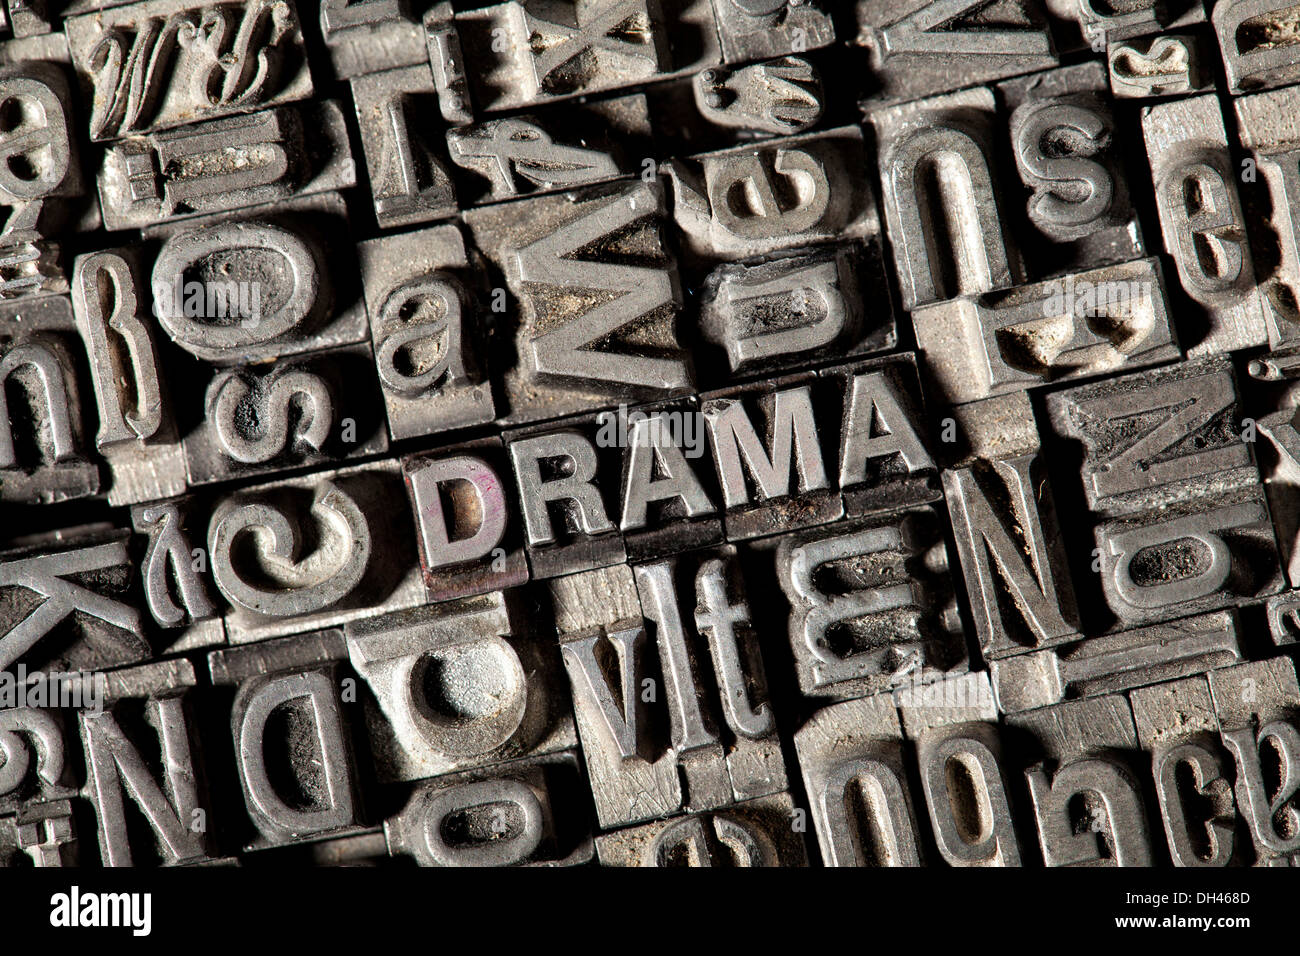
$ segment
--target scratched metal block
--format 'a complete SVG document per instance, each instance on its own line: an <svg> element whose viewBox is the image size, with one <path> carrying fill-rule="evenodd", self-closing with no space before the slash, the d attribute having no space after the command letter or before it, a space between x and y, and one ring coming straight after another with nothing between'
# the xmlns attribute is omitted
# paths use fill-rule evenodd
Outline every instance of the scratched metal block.
<svg viewBox="0 0 1300 956"><path fill-rule="evenodd" d="M691 363L678 338L677 317L683 301L676 265L664 244L661 231L665 208L662 186L657 181L592 187L569 194L553 195L468 210L463 217L476 245L504 276L514 302L497 322L494 347L517 358L503 375L507 406L497 413L511 424L560 416L620 402L668 398L688 392L695 383ZM493 291L494 308L507 306L506 289Z"/></svg>
<svg viewBox="0 0 1300 956"><path fill-rule="evenodd" d="M1178 867L1221 867L1240 862L1246 839L1237 833L1237 814L1232 792L1230 760L1219 740L1219 725L1213 707L1209 685L1206 677L1193 677L1132 691L1129 695L1139 742L1143 749L1151 753L1151 769L1171 860Z"/></svg>
<svg viewBox="0 0 1300 956"><path fill-rule="evenodd" d="M561 3L516 0L454 13L449 3L436 4L425 18L431 64L445 115L468 119L468 115L525 107L695 73L722 60L710 0L567 0ZM690 42L670 42L685 37Z"/></svg>
<svg viewBox="0 0 1300 956"><path fill-rule="evenodd" d="M1017 285L1024 280L1024 271L1011 234L1003 229L1005 204L995 173L993 138L996 110L993 92L983 87L877 110L869 115L876 132L886 233L890 240L905 309Z"/></svg>
<svg viewBox="0 0 1300 956"><path fill-rule="evenodd" d="M914 331L929 374L949 403L963 403L1072 378L1119 372L1178 359L1182 356L1172 325L1159 260L1152 258L1097 268L1010 289L954 299L921 307L913 312Z"/></svg>
<svg viewBox="0 0 1300 956"><path fill-rule="evenodd" d="M645 824L596 837L596 852L601 865L608 867L806 867L808 863L802 835L795 829L799 814L790 795L782 793L750 801L720 810Z"/></svg>
<svg viewBox="0 0 1300 956"><path fill-rule="evenodd" d="M404 809L384 822L384 832L390 854L414 859L422 867L556 867L589 864L595 852L590 832L588 800L583 792L582 773L575 751L567 751L549 756L515 761L488 769L443 776L415 786Z"/></svg>
<svg viewBox="0 0 1300 956"><path fill-rule="evenodd" d="M1025 393L1014 394L961 406L952 411L954 428L963 445L952 466L943 472L943 484L976 634L983 657L988 661L1027 650L1046 649L1080 636L1079 614L1054 500L1030 401Z"/></svg>
<svg viewBox="0 0 1300 956"><path fill-rule="evenodd" d="M1282 591L1285 583L1266 499L1260 487L1216 496L1212 501L1166 507L1157 513L1106 521L1095 529L1102 589L1110 608L1124 624L1142 624L1252 601Z"/></svg>
<svg viewBox="0 0 1300 956"><path fill-rule="evenodd" d="M75 712L61 706L61 690L54 680L45 680L45 686L52 692L45 702L48 706L31 706L31 697L26 697L26 706L0 708L0 749L6 754L6 762L0 770L0 815L19 813L50 801L62 800L76 796L75 753L77 737ZM15 691L19 682L15 681L10 685Z"/></svg>
<svg viewBox="0 0 1300 956"><path fill-rule="evenodd" d="M917 678L928 680L967 670L967 657L949 577L949 562L937 513L928 506L860 519L775 539L774 558L781 587L789 605L789 637L801 692L811 696L854 697L880 692Z"/></svg>
<svg viewBox="0 0 1300 956"><path fill-rule="evenodd" d="M941 861L952 867L1021 867L1022 850L1012 809L1015 805L1008 784L1008 765L997 724L960 708L934 723L925 722L914 739L927 815ZM970 826L973 819L979 819L979 826ZM961 787L952 786L960 778Z"/></svg>
<svg viewBox="0 0 1300 956"><path fill-rule="evenodd" d="M95 671L145 661L152 653L143 633L127 543L129 534L103 525L93 525L42 534L0 554L0 671L12 671L17 663L30 670Z"/></svg>
<svg viewBox="0 0 1300 956"><path fill-rule="evenodd" d="M1204 42L1198 34L1162 35L1112 42L1107 45L1108 76L1112 95L1118 99L1149 99L1209 91L1214 87Z"/></svg>
<svg viewBox="0 0 1300 956"><path fill-rule="evenodd" d="M104 710L79 712L80 729L88 777L85 795L94 807L101 862L104 866L174 865L204 861L213 857L214 839L208 818L212 805L203 783L205 766L188 697L198 681L192 663L173 659L110 672ZM126 800L135 804L134 812L127 813Z"/></svg>
<svg viewBox="0 0 1300 956"><path fill-rule="evenodd" d="M622 515L618 506L621 462L625 449L619 445L617 430L611 440L599 416L581 416L570 419L505 431L503 438L513 473L513 487L517 489L531 576L537 580L620 563L628 559L619 526Z"/></svg>
<svg viewBox="0 0 1300 956"><path fill-rule="evenodd" d="M27 304L12 303L0 307L0 501L48 504L96 494L100 488L99 468L88 456L89 447L86 382L86 346L78 334L71 303L66 296L43 296Z"/></svg>
<svg viewBox="0 0 1300 956"><path fill-rule="evenodd" d="M1246 727L1261 726L1280 720L1293 720L1300 709L1300 693L1294 664L1288 657L1275 657L1261 662L1245 663L1208 674L1216 714L1224 732Z"/></svg>
<svg viewBox="0 0 1300 956"><path fill-rule="evenodd" d="M64 799L41 803L35 803L15 815L0 818L0 868L25 866L46 867L73 867L84 865L71 801Z"/></svg>
<svg viewBox="0 0 1300 956"><path fill-rule="evenodd" d="M1300 759L1300 690L1293 660L1280 656L1263 662L1244 664L1210 673L1210 689L1223 743L1236 761L1235 796L1239 813L1244 817L1259 861L1295 856L1300 849L1300 783L1289 770L1278 775L1278 767L1292 768Z"/></svg>
<svg viewBox="0 0 1300 956"><path fill-rule="evenodd" d="M825 0L712 0L723 56L728 64L805 52L827 46L835 40L835 26L831 15L834 4Z"/></svg>
<svg viewBox="0 0 1300 956"><path fill-rule="evenodd" d="M118 230L148 226L164 220L218 212L355 186L356 174L342 111L337 101L325 100L199 123L121 140L107 149L97 179L106 230Z"/></svg>
<svg viewBox="0 0 1300 956"><path fill-rule="evenodd" d="M1265 605L1270 635L1275 645L1283 646L1300 642L1300 594L1294 591L1287 591L1269 598Z"/></svg>
<svg viewBox="0 0 1300 956"><path fill-rule="evenodd" d="M702 336L721 354L729 379L746 379L823 360L890 350L896 346L898 337L878 242L839 245L748 264L723 264L709 274L701 292L701 326ZM706 373L719 363L701 363Z"/></svg>
<svg viewBox="0 0 1300 956"><path fill-rule="evenodd" d="M359 343L368 340L367 315L353 244L337 239L350 234L346 205L338 193L325 193L234 212L159 224L143 230L152 254L150 280L157 322L177 347L198 358L219 365L245 364L315 350Z"/></svg>
<svg viewBox="0 0 1300 956"><path fill-rule="evenodd" d="M357 619L424 604L425 594L416 553L415 532L403 489L399 463L381 462L370 465L324 472L229 492L214 505L207 527L207 552L214 584L229 608L225 615L226 633L231 644L249 643L313 628L335 627Z"/></svg>
<svg viewBox="0 0 1300 956"><path fill-rule="evenodd" d="M682 234L683 248L691 258L704 262L752 257L804 246L874 236L880 229L872 190L861 188L857 180L867 161L860 128L844 127L834 130L772 140L675 160L663 165L673 193L673 217Z"/></svg>
<svg viewBox="0 0 1300 956"><path fill-rule="evenodd" d="M57 239L60 232L96 230L102 222L83 173L66 68L34 52L32 57L18 57L0 69L0 94L10 106L4 130L0 134L0 201L8 207L0 235L0 299L9 300L68 291L68 282Z"/></svg>
<svg viewBox="0 0 1300 956"><path fill-rule="evenodd" d="M364 701L370 746L380 781L414 780L577 747L577 739L557 654L527 626L515 595L496 593L352 621L345 628L351 663L371 691Z"/></svg>
<svg viewBox="0 0 1300 956"><path fill-rule="evenodd" d="M1218 358L1186 363L1071 388L1048 396L1046 404L1052 429L1058 436L1082 442L1084 456L1080 471L1087 506L1098 515L1115 516L1157 509L1170 505L1197 501L1220 502L1226 494L1259 488L1252 442L1243 441L1240 398L1231 362Z"/></svg>
<svg viewBox="0 0 1300 956"><path fill-rule="evenodd" d="M938 472L932 452L931 425L927 419L914 354L878 359L867 359L820 370L819 377L834 390L826 396L838 406L838 428L834 425L836 413L830 409L819 419L825 447L830 450L829 435L839 434L838 459L829 466L839 470L835 485L839 490L846 516L851 517L938 501L942 496Z"/></svg>
<svg viewBox="0 0 1300 956"><path fill-rule="evenodd" d="M391 436L398 440L465 428L493 421L495 411L484 348L485 312L461 234L455 226L447 225L361 242L357 246L375 359Z"/></svg>
<svg viewBox="0 0 1300 956"><path fill-rule="evenodd" d="M455 216L457 203L440 122L432 117L438 98L427 64L352 77L350 83L367 170L375 217L381 228L391 228Z"/></svg>
<svg viewBox="0 0 1300 956"><path fill-rule="evenodd" d="M1288 84L1300 79L1300 41L1296 36L1297 16L1295 5L1287 0L1235 0L1230 3L1217 3L1213 10L1212 19L1219 42L1230 92L1235 95L1256 90Z"/></svg>
<svg viewBox="0 0 1300 956"><path fill-rule="evenodd" d="M823 862L828 866L921 866L923 858L911 787L903 756L903 736L892 694L834 704L818 711L793 735Z"/></svg>
<svg viewBox="0 0 1300 956"><path fill-rule="evenodd" d="M1265 344L1269 339L1264 301L1255 283L1253 259L1247 237L1247 226L1236 186L1238 171L1230 154L1219 99L1212 95L1159 104L1142 111L1142 128L1155 189L1166 251L1173 257L1183 290L1199 307L1200 314L1181 309L1178 315L1179 336L1191 359Z"/></svg>
<svg viewBox="0 0 1300 956"><path fill-rule="evenodd" d="M825 97L819 70L811 62L799 57L783 56L777 59L735 68L714 67L698 74L691 85L695 109L708 122L725 129L772 135L790 135L803 132L816 124L823 114ZM811 10L805 3L800 10Z"/></svg>
<svg viewBox="0 0 1300 956"><path fill-rule="evenodd" d="M865 91L873 97L897 101L908 100L1057 66L1058 58L1039 0L997 0L993 4L972 0L858 0L853 4L858 32L849 41L870 53L871 74Z"/></svg>
<svg viewBox="0 0 1300 956"><path fill-rule="evenodd" d="M401 466L416 519L420 560L429 600L438 602L516 587L530 579L523 539L523 515L512 485L510 467L501 439L487 438L404 459Z"/></svg>
<svg viewBox="0 0 1300 956"><path fill-rule="evenodd" d="M1002 82L996 87L1000 106L1008 115L1008 129L1029 227L1021 244L1029 270L1034 276L1053 275L1065 269L1084 269L1132 260L1146 253L1140 225L1131 203L1123 155L1116 137L1124 138L1114 119L1104 65L1092 62Z"/></svg>
<svg viewBox="0 0 1300 956"><path fill-rule="evenodd" d="M229 715L237 772L248 821L238 829L232 826L230 838L240 840L246 851L274 847L330 835L344 835L361 829L360 783L353 755L348 717L342 695L339 669L348 652L341 630L315 632L209 653L207 663L214 686L236 688Z"/></svg>
<svg viewBox="0 0 1300 956"><path fill-rule="evenodd" d="M305 99L314 93L295 6L287 0L258 0L246 5L188 0L147 0L70 18L64 24L74 64L84 92L91 101L90 139L100 141ZM169 62L156 62L170 52Z"/></svg>
<svg viewBox="0 0 1300 956"><path fill-rule="evenodd" d="M212 370L198 408L203 416L182 441L191 486L263 475L282 469L318 465L383 453L388 449L388 436L370 346L362 345L298 355L271 363Z"/></svg>
<svg viewBox="0 0 1300 956"><path fill-rule="evenodd" d="M555 580L550 586L562 656L572 687L576 716L601 827L637 822L687 810L718 807L784 790L787 779L751 614L732 551L719 551L630 567L623 565Z"/></svg>
<svg viewBox="0 0 1300 956"><path fill-rule="evenodd" d="M1281 89L1239 98L1234 104L1241 143L1251 154L1251 181L1258 175L1264 179L1271 208L1261 209L1258 221L1250 224L1257 254L1256 281L1264 306L1272 354L1263 356L1249 369L1254 377L1271 380L1296 377L1300 345L1300 307L1297 303L1297 292L1300 288L1300 229L1296 222L1296 199L1300 185L1300 130L1296 124L1296 111L1300 106L1300 97L1295 89ZM1293 50L1300 57L1300 45Z"/></svg>
<svg viewBox="0 0 1300 956"><path fill-rule="evenodd" d="M1103 866L1146 867L1152 865L1152 840L1136 758L1138 744L1132 710L1127 699L1119 694L1066 703L1006 718L1007 726L1025 735L1025 761L1033 761L1025 771L1042 853L1046 866Z"/></svg>
<svg viewBox="0 0 1300 956"><path fill-rule="evenodd" d="M528 114L449 128L446 133L448 152L452 163L462 171L460 194L465 205L491 202L576 188L642 173L655 151L646 96L637 94L588 103L566 104L535 115Z"/></svg>
<svg viewBox="0 0 1300 956"><path fill-rule="evenodd" d="M322 0L319 9L320 32L329 53L335 77L343 79L426 63L426 41L420 22L412 16L408 0L364 0L360 2L345 0Z"/></svg>
<svg viewBox="0 0 1300 956"><path fill-rule="evenodd" d="M1224 611L1072 642L1053 649L994 660L989 664L1000 710L1011 713L1049 706L1063 701L1110 694L1185 677L1238 663L1243 659L1235 611Z"/></svg>
<svg viewBox="0 0 1300 956"><path fill-rule="evenodd" d="M222 608L218 603L205 544L206 528L201 525L208 514L190 497L133 506L131 516L138 543L142 536L146 539L142 548L136 547L137 564L143 592L143 605L152 618L166 653L181 653L226 643Z"/></svg>
<svg viewBox="0 0 1300 956"><path fill-rule="evenodd" d="M812 374L803 374L702 394L700 408L721 492L727 541L737 541L836 521L844 515L843 502L829 472L835 464L826 460L821 432L827 429L827 416L818 416L819 380Z"/></svg>
<svg viewBox="0 0 1300 956"><path fill-rule="evenodd" d="M905 736L910 740L919 740L933 730L976 722L992 722L997 720L999 709L986 671L972 671L965 673L951 674L928 680L924 674L916 675L890 692Z"/></svg>
<svg viewBox="0 0 1300 956"><path fill-rule="evenodd" d="M1064 764L1081 756L1100 753L1121 753L1136 750L1138 746L1132 711L1126 698L1120 694L1112 694L1075 701L1004 717L1006 726L1028 735L1020 742L1032 751L1032 755L1043 760Z"/></svg>
<svg viewBox="0 0 1300 956"><path fill-rule="evenodd" d="M99 423L95 446L108 464L110 480L106 494L110 504L116 506L171 497L185 492L187 481L184 455L175 423L173 399L164 379L157 335L143 305L148 299L135 250L118 249L78 256L73 270L72 307L88 355Z"/></svg>

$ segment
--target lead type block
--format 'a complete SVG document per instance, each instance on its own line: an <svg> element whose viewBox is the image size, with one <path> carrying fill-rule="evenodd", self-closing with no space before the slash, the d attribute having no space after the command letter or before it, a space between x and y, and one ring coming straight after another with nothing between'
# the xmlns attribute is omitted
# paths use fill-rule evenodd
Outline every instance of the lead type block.
<svg viewBox="0 0 1300 956"><path fill-rule="evenodd" d="M98 179L105 229L114 230L143 227L174 218L218 212L355 186L355 169L341 107L332 100L304 106L292 105L262 112L199 123L121 141L108 148Z"/></svg>
<svg viewBox="0 0 1300 956"><path fill-rule="evenodd" d="M902 748L903 736L892 694L834 704L818 711L793 736L823 860L828 866L920 866L922 861L921 846Z"/></svg>
<svg viewBox="0 0 1300 956"><path fill-rule="evenodd" d="M1192 677L1130 692L1139 743L1152 754L1152 773L1171 858L1176 867L1222 867L1242 857L1238 843L1236 809L1232 793L1230 759L1219 741L1219 724L1213 708L1208 680L1204 677Z"/></svg>
<svg viewBox="0 0 1300 956"><path fill-rule="evenodd" d="M88 456L88 430L84 394L86 347L77 331L71 302L64 296L43 296L28 304L0 305L0 502L52 503L96 494L100 488L99 468Z"/></svg>
<svg viewBox="0 0 1300 956"><path fill-rule="evenodd" d="M1054 67L1058 60L1041 4L1035 0L1001 0L993 5L971 0L858 0L853 4L859 32L850 41L870 51L874 93L889 100L908 100L943 92L959 86L975 86L993 80Z"/></svg>
<svg viewBox="0 0 1300 956"><path fill-rule="evenodd" d="M730 804L784 790L787 778L748 604L728 553L700 552L697 556L629 568L624 565L559 579L550 584L562 656L572 687L575 711L601 826L605 827ZM695 607L682 593L694 590Z"/></svg>
<svg viewBox="0 0 1300 956"><path fill-rule="evenodd" d="M1174 260L1183 290L1201 308L1199 317L1180 312L1179 333L1190 359L1216 355L1268 342L1264 303L1255 282L1254 266L1220 103L1214 95L1159 104L1142 111L1142 128L1152 172L1165 247Z"/></svg>
<svg viewBox="0 0 1300 956"><path fill-rule="evenodd" d="M372 749L381 781L418 779L576 747L577 740L557 656L551 647L526 630L516 598L498 592L350 622L346 627L347 647L354 668L370 688L365 710Z"/></svg>
<svg viewBox="0 0 1300 956"><path fill-rule="evenodd" d="M783 793L742 803L729 808L622 829L596 838L596 851L601 865L615 867L690 867L713 866L750 867L802 867L808 864L801 835L794 828L796 809L789 795Z"/></svg>
<svg viewBox="0 0 1300 956"><path fill-rule="evenodd" d="M1219 40L1230 92L1237 94L1293 82L1300 77L1300 51L1294 31L1295 21L1294 5L1287 0L1237 0L1231 3L1217 3L1211 17Z"/></svg>
<svg viewBox="0 0 1300 956"><path fill-rule="evenodd" d="M431 63L444 116L462 123L475 111L489 112L526 107L695 73L721 59L710 0L567 0L561 4L527 0L512 1L454 13L449 3L436 4L425 17ZM694 39L690 44L669 42L683 35Z"/></svg>
<svg viewBox="0 0 1300 956"><path fill-rule="evenodd" d="M99 421L95 445L110 467L111 481L107 490L109 503L115 506L172 497L186 491L187 479L184 456L174 418L174 401L165 383L159 359L158 338L143 304L150 299L140 278L138 259L131 250L110 250L77 257L73 274L72 305L88 355Z"/></svg>
<svg viewBox="0 0 1300 956"><path fill-rule="evenodd" d="M1108 866L1141 867L1152 865L1152 844L1141 785L1131 763L1138 745L1131 706L1121 694L1061 704L1006 719L1008 725L1032 736L1039 761L1025 771L1044 861L1047 866Z"/></svg>
<svg viewBox="0 0 1300 956"><path fill-rule="evenodd" d="M488 423L494 418L495 408L487 373L481 298L474 284L463 239L456 226L446 225L360 243L358 248L373 350L392 439L399 440Z"/></svg>
<svg viewBox="0 0 1300 956"><path fill-rule="evenodd" d="M570 194L537 197L522 203L478 208L463 216L476 244L504 275L516 305L498 325L504 349L514 349L515 364L503 373L507 407L498 413L512 423L551 418L621 401L652 400L684 394L694 386L694 374L676 329L682 297L676 266L663 243L660 229L666 209L658 181L593 187ZM505 305L505 289L493 293Z"/></svg>
<svg viewBox="0 0 1300 956"><path fill-rule="evenodd" d="M1004 232L1000 190L994 177L992 130L995 117L994 95L989 89L973 89L879 110L871 114L879 149L883 208L905 309L1009 287L1024 280L1024 272L1011 237Z"/></svg>
<svg viewBox="0 0 1300 956"><path fill-rule="evenodd" d="M1181 358L1166 301L1162 274L1157 259L1140 259L994 292L923 306L912 312L917 342L930 375L948 402L963 403L1071 378L1123 371Z"/></svg>
<svg viewBox="0 0 1300 956"><path fill-rule="evenodd" d="M511 480L509 466L502 442L495 437L404 459L403 472L416 519L421 564L430 600L442 601L516 587L529 580L529 570L523 542L523 514Z"/></svg>
<svg viewBox="0 0 1300 956"><path fill-rule="evenodd" d="M295 6L286 0L256 0L246 6L184 0L148 0L70 18L65 24L73 64L91 100L90 138L101 141L279 104L312 96L313 88ZM175 59L146 71L136 64L154 63L170 51Z"/></svg>
<svg viewBox="0 0 1300 956"><path fill-rule="evenodd" d="M1105 68L1095 61L1038 74L1030 78L1004 81L997 86L1001 107L1008 112L1011 147L1019 177L1026 193L1025 213L1031 230L1021 244L1033 275L1055 274L1063 269L1084 269L1136 259L1146 252L1141 229L1131 202L1121 154L1115 142L1116 126L1107 89Z"/></svg>
<svg viewBox="0 0 1300 956"><path fill-rule="evenodd" d="M1300 811L1296 807L1300 783L1289 769L1300 761L1300 692L1294 662L1284 657L1244 664L1210 673L1210 689L1223 743L1236 763L1235 795L1239 812L1245 818L1259 862L1295 856L1300 847ZM1289 768L1276 777L1277 767Z"/></svg>
<svg viewBox="0 0 1300 956"><path fill-rule="evenodd" d="M702 261L762 256L781 250L845 239L860 239L878 234L879 226L872 190L856 188L855 177L866 162L861 130L853 126L769 141L671 161L664 169L673 189L673 216L683 235L684 247L690 255Z"/></svg>
<svg viewBox="0 0 1300 956"><path fill-rule="evenodd" d="M813 696L852 697L887 690L919 675L928 680L967 670L967 659L950 584L946 581L949 565L935 510L923 507L839 523L829 527L777 539L775 558L780 584L790 606L789 635L801 692Z"/></svg>
<svg viewBox="0 0 1300 956"><path fill-rule="evenodd" d="M214 686L237 688L231 707L230 725L238 774L248 819L257 835L239 834L247 850L272 847L359 829L361 811L359 785L341 693L338 662L347 659L347 646L340 630L310 633L208 654L208 666Z"/></svg>
<svg viewBox="0 0 1300 956"><path fill-rule="evenodd" d="M422 867L486 867L509 866L548 867L584 865L594 857L586 799L581 793L581 770L575 752L569 751L546 757L514 761L488 769L448 775L416 785L405 807L383 825L388 851L395 856L410 856Z"/></svg>
<svg viewBox="0 0 1300 956"><path fill-rule="evenodd" d="M187 693L198 683L192 665L185 660L159 662L116 671L108 677L104 711L83 711L79 717L88 774L87 795L95 809L101 862L106 866L135 866L153 862L164 865L199 862L212 856L207 797L204 792L193 725L188 712ZM137 814L126 813L126 798L136 804Z"/></svg>
<svg viewBox="0 0 1300 956"><path fill-rule="evenodd" d="M1080 636L1079 616L1053 497L1028 396L1017 393L962 406L953 411L953 421L967 448L958 465L943 472L943 484L979 646L987 661L1025 650L1047 648Z"/></svg>
<svg viewBox="0 0 1300 956"><path fill-rule="evenodd" d="M425 594L416 556L415 531L406 507L398 463L381 462L373 465L321 473L243 489L228 494L215 505L208 524L207 545L215 585L230 607L224 620L231 643L245 643L313 628L334 627L355 619L424 604Z"/></svg>

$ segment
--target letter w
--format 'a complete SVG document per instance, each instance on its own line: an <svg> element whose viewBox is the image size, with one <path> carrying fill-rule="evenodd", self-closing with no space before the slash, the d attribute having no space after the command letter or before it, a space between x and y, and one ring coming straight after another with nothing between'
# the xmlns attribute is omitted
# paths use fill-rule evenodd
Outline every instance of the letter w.
<svg viewBox="0 0 1300 956"><path fill-rule="evenodd" d="M655 311L671 305L677 296L673 276L667 268L596 261L591 250L632 227L659 207L659 198L645 183L633 188L516 252L514 264L519 281L561 288L571 294L581 291L598 293L601 301L578 316L534 335L529 347L537 374L640 386L658 391L685 388L690 384L684 360L624 354L600 349L598 343Z"/></svg>

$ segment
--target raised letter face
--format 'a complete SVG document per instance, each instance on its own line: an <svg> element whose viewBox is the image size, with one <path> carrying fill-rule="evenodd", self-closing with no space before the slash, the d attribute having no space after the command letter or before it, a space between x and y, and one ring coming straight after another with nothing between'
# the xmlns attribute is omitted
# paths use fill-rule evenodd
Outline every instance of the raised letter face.
<svg viewBox="0 0 1300 956"><path fill-rule="evenodd" d="M73 64L92 97L89 130L92 141L106 140L247 110L250 105L270 106L311 96L313 88L303 49L303 38L294 7L288 0L259 0L247 5L176 3L171 0L151 0L69 19L65 25Z"/></svg>

